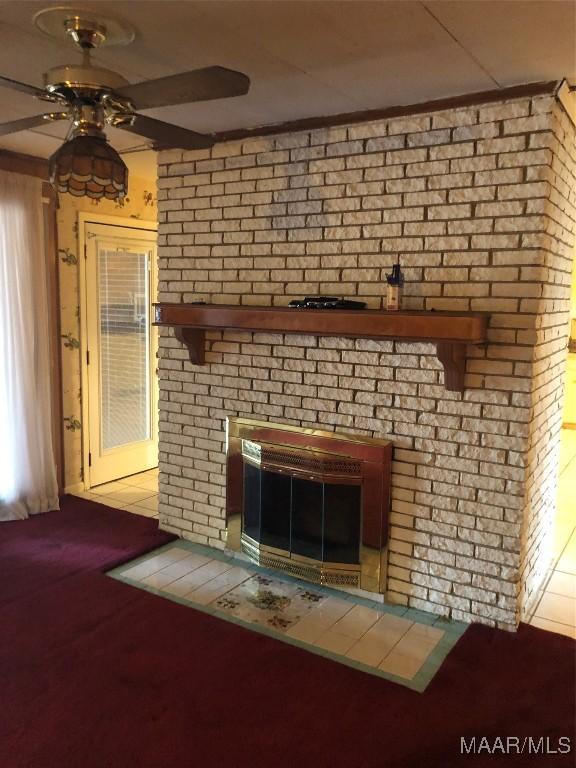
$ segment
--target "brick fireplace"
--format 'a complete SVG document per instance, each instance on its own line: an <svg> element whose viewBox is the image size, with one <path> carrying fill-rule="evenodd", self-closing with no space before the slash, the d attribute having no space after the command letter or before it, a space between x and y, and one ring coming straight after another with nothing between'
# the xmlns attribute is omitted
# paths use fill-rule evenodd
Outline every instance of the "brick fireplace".
<svg viewBox="0 0 576 768"><path fill-rule="evenodd" d="M443 368L432 343L258 331L207 331L204 366L191 364L188 351L169 328L160 330L160 527L221 550L226 546L226 419L239 417L310 429L331 430L388 441L394 446L384 594L389 601L463 620L514 628L534 596L546 572L555 498L575 215L574 128L551 92L339 126L222 143L208 151L160 153L159 216L160 301L283 307L307 293L360 298L372 308L382 307L386 273L399 254L405 275L405 309L489 313L488 344L468 346L464 393L445 389Z"/></svg>

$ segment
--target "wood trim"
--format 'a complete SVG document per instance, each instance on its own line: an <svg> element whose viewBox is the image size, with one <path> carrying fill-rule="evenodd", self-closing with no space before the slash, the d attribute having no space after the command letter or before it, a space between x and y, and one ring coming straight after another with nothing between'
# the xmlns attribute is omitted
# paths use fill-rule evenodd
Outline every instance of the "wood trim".
<svg viewBox="0 0 576 768"><path fill-rule="evenodd" d="M136 219L124 216L117 216L110 214L101 214L97 212L78 212L78 221L79 231L83 230L86 224L111 225L119 228L124 227L131 229L142 229L156 232L158 228L158 220Z"/></svg>
<svg viewBox="0 0 576 768"><path fill-rule="evenodd" d="M79 296L80 314L80 366L82 401L82 414L81 423L83 481L85 490L106 481L98 478L106 468L99 467L97 457L103 458L99 448L99 440L90 406L91 401L90 390L94 396L96 390L92 386L98 377L98 365L94 358L95 351L90 345L98 331L98 323L95 313L90 311L89 288L95 286L94 279L95 262L91 258L91 244L96 243L97 237L93 237L98 227L110 228L106 231L109 237L117 236L126 240L135 240L141 244L147 242L153 251L151 263L150 282L153 287L157 284L157 240L156 235L157 225L155 221L138 220L125 217L79 212L77 216L78 224ZM150 370L152 386L153 411L157 411L157 404L159 395L156 368L158 337L157 328L152 328L153 353L150 357ZM158 429L157 420L152 421L152 440L144 442L154 444L154 460L157 464ZM141 470L124 466L124 474L130 474ZM109 234L112 227L114 232Z"/></svg>
<svg viewBox="0 0 576 768"><path fill-rule="evenodd" d="M443 98L415 104L394 106L375 109L306 118L247 129L240 129L220 132L213 135L217 142L224 142L256 137L311 130L350 124L354 124L451 109L473 106L497 101L550 94L554 94L559 85L557 80L527 84Z"/></svg>
<svg viewBox="0 0 576 768"><path fill-rule="evenodd" d="M563 80L558 87L556 94L557 99L574 126L576 126L576 93L570 87L567 80Z"/></svg>
<svg viewBox="0 0 576 768"><path fill-rule="evenodd" d="M42 188L45 235L45 259L48 290L48 297L51 373L52 439L54 458L56 464L58 488L60 493L64 493L64 467L62 385L61 342L59 271L57 228L57 195L48 183L43 183Z"/></svg>
<svg viewBox="0 0 576 768"><path fill-rule="evenodd" d="M160 303L155 305L155 321L157 325L183 326L207 330L241 330L334 336L354 338L399 339L414 341L458 343L481 343L485 341L488 316L484 313L431 311L402 311L334 309L305 309L284 307L208 304Z"/></svg>
<svg viewBox="0 0 576 768"><path fill-rule="evenodd" d="M155 325L174 327L175 337L186 346L193 364L202 366L205 361L205 334L207 330L242 330L256 332L275 332L291 334L305 334L354 338L391 339L431 342L437 344L437 356L445 371L445 388L451 391L463 392L467 344L480 344L486 341L489 316L484 313L465 313L430 311L400 311L335 309L329 310L301 309L286 307L257 307L237 305L204 305L163 303L155 305Z"/></svg>
<svg viewBox="0 0 576 768"><path fill-rule="evenodd" d="M34 156L13 152L6 150L0 149L0 170L26 175L35 176L47 182L49 178L48 163L46 159Z"/></svg>

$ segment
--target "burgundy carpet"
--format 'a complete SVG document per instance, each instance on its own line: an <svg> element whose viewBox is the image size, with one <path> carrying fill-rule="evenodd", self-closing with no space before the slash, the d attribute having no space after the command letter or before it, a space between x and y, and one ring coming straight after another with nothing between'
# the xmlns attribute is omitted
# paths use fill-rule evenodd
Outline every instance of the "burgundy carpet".
<svg viewBox="0 0 576 768"><path fill-rule="evenodd" d="M573 766L573 755L461 755L461 737L488 737L545 737L541 748L553 749L562 735L574 738L575 642L525 625L515 635L474 625L465 633L423 695L131 587L106 576L103 571L171 539L156 530L156 522L68 496L60 510L25 521L0 524L0 768L265 768L417 768L461 766Z"/></svg>

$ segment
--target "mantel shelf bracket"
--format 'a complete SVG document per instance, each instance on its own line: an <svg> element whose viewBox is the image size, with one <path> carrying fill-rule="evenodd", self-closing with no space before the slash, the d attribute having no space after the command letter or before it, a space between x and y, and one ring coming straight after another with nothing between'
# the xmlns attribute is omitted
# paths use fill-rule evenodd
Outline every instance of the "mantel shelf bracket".
<svg viewBox="0 0 576 768"><path fill-rule="evenodd" d="M204 329L200 329L183 326L174 326L174 337L183 344L188 350L190 362L195 365L205 365L205 337L206 333Z"/></svg>
<svg viewBox="0 0 576 768"><path fill-rule="evenodd" d="M444 369L445 390L463 393L466 364L466 344L458 343L436 342L437 357Z"/></svg>

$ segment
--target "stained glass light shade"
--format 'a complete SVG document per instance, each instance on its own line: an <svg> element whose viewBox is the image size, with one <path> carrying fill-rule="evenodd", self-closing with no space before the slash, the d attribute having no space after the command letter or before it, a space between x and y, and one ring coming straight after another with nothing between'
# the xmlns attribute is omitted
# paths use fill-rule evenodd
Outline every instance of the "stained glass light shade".
<svg viewBox="0 0 576 768"><path fill-rule="evenodd" d="M63 144L52 156L49 161L50 181L56 190L63 193L69 193L75 196L87 196L94 199L106 198L114 200L123 198L127 194L128 178L128 169L117 152L108 143L104 134L100 135L78 135Z"/></svg>

